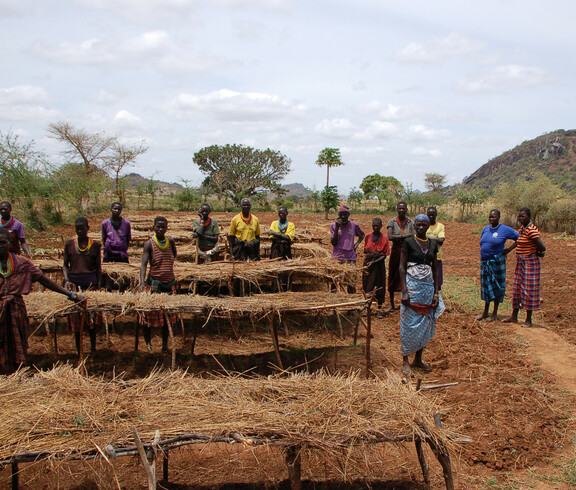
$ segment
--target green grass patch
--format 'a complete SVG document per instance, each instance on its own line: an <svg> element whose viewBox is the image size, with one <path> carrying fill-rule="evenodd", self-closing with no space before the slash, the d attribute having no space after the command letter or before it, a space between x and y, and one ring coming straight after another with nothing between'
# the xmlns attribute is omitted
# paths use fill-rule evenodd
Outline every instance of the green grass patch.
<svg viewBox="0 0 576 490"><path fill-rule="evenodd" d="M442 294L445 301L453 303L466 311L473 312L480 311L484 308L484 303L481 299L480 294L480 287L473 278L462 276L456 276L448 275L444 277L444 283L442 286Z"/></svg>

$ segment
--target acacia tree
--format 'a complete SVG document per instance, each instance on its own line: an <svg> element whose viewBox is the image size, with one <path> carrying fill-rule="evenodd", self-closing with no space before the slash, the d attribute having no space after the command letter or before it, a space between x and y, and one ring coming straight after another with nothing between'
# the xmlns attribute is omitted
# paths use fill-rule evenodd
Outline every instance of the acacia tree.
<svg viewBox="0 0 576 490"><path fill-rule="evenodd" d="M340 149L336 148L330 148L326 147L320 152L316 161L316 164L320 166L326 166L327 172L327 178L326 183L325 190L330 187L329 182L329 172L331 167L334 167L344 165L344 163L341 159ZM325 219L328 219L329 208L325 206Z"/></svg>
<svg viewBox="0 0 576 490"><path fill-rule="evenodd" d="M426 187L428 191L433 192L439 192L445 187L446 183L447 176L437 173L426 173L424 181Z"/></svg>
<svg viewBox="0 0 576 490"><path fill-rule="evenodd" d="M115 191L119 201L124 204L125 200L125 194L123 186L121 184L121 172L126 168L134 165L136 158L140 155L145 153L148 149L144 140L135 144L124 144L120 143L116 140L112 145L111 149L104 162L107 170L112 173L115 183Z"/></svg>
<svg viewBox="0 0 576 490"><path fill-rule="evenodd" d="M242 198L254 196L263 191L276 191L280 186L280 181L289 173L291 160L281 152L270 149L262 150L256 149L242 145L214 145L203 148L194 154L193 161L206 176L203 185L211 188L221 198L230 199L238 205Z"/></svg>
<svg viewBox="0 0 576 490"><path fill-rule="evenodd" d="M76 127L65 121L50 123L47 130L49 137L63 143L65 149L61 152L66 164L76 169L76 173L71 177L77 177L78 188L96 189L101 187L107 173L111 173L115 181L115 190L119 200L123 202L123 193L120 174L124 168L133 165L136 158L148 150L143 139L140 143L132 144L124 144L119 142L117 137L108 136L104 133L90 133L85 129ZM90 193L80 193L80 205L82 209L87 210ZM75 185L73 180L70 185Z"/></svg>

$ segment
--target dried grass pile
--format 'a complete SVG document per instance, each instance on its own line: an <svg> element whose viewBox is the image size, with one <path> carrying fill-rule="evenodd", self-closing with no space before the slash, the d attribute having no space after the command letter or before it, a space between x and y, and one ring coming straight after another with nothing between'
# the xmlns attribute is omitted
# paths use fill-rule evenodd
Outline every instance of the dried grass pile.
<svg viewBox="0 0 576 490"><path fill-rule="evenodd" d="M418 392L406 388L397 377L391 376L387 379L361 379L359 375L295 374L288 377L253 378L229 377L203 379L180 372L155 372L143 379L126 381L120 378L109 380L81 375L79 371L66 365L30 376L26 371L0 378L0 395L3 400L3 415L0 419L0 460L8 460L17 453L36 451L51 451L63 458L95 453L109 445L118 448L134 445L133 427L144 441L151 441L157 429L166 438L189 434L208 441L221 437L236 435L254 442L291 446L295 445L333 451L352 445L391 441L410 440L414 435L427 437L415 418L425 422L433 438L448 444L449 433L435 427L433 419L438 407L435 403Z"/></svg>
<svg viewBox="0 0 576 490"><path fill-rule="evenodd" d="M195 281L201 282L218 287L232 287L232 282L236 280L242 281L258 289L264 284L277 279L280 275L289 276L294 280L307 281L314 281L342 286L355 284L358 274L358 270L355 266L347 264L341 264L328 257L317 256L312 258L301 258L283 261L276 260L272 261L238 262L220 261L201 265L190 263L176 262L174 266L175 279L180 285L188 286ZM128 283L134 288L139 282L139 264L112 263L114 264L102 264L102 270L104 274L117 282Z"/></svg>
<svg viewBox="0 0 576 490"><path fill-rule="evenodd" d="M253 317L260 318L269 315L279 315L296 312L320 314L331 314L335 311L361 310L367 301L360 295L313 293L284 293L260 295L245 297L217 297L181 295L152 294L145 292L131 293L133 292L120 293L97 291L90 291L86 293L88 311L98 311L115 312L117 316L137 312L164 310L172 312L190 313L205 317ZM38 319L45 319L78 311L79 306L72 303L63 295L50 291L30 293L25 299L29 316Z"/></svg>

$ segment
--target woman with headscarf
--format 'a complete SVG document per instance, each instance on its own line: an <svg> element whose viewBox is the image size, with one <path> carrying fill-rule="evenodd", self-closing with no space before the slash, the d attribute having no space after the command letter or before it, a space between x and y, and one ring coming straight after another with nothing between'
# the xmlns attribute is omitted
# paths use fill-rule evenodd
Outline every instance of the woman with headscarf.
<svg viewBox="0 0 576 490"><path fill-rule="evenodd" d="M428 372L432 369L422 361L423 349L435 335L436 320L444 310L444 304L438 290L437 258L438 248L436 241L427 237L426 233L430 225L429 217L421 213L414 220L415 235L405 239L402 246L399 269L402 292L400 312L401 342L403 358L403 364L402 371L407 375L411 374L411 366ZM415 352L414 362L410 365L409 356Z"/></svg>
<svg viewBox="0 0 576 490"><path fill-rule="evenodd" d="M485 319L496 320L499 306L504 301L506 281L506 256L513 248L513 246L504 249L507 240L518 240L519 234L517 231L505 225L499 223L500 217L500 210L494 209L490 211L488 219L490 224L483 228L480 240L481 268L481 297L485 304L484 311L475 319L480 320ZM490 302L494 303L492 315L489 315Z"/></svg>

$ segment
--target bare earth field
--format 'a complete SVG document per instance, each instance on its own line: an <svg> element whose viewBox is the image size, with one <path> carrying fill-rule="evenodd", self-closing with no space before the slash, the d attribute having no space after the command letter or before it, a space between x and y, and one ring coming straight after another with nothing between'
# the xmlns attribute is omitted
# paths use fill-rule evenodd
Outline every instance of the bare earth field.
<svg viewBox="0 0 576 490"><path fill-rule="evenodd" d="M576 238L542 234L548 250L542 262L542 310L534 315L535 326L529 329L516 325L474 320L481 310L479 284L479 225L447 222L444 250L444 298L448 308L438 322L436 336L425 351L424 359L434 367L431 374L418 373L426 383L458 383L457 385L423 394L438 399L442 407L442 419L445 426L471 437L472 443L462 446L453 457L457 488L576 488L575 416L576 410L576 309L570 298L576 291ZM177 450L170 457L170 488L254 488L258 482L264 487L285 486L286 473L281 454L275 449L214 445ZM370 460L357 462L355 472L346 476L357 483L338 486L335 481L343 479L339 466L317 454L306 454L303 459L303 476L306 488L425 488L412 445L401 448L388 445L372 450ZM144 488L146 484L143 471L137 459L117 463L118 482L97 464L50 465L46 463L24 466L20 478L21 488L96 488L103 485L112 488ZM373 321L372 357L374 374L378 376L401 368L398 311ZM327 369L347 371L364 368L364 353L361 347L353 347L338 349L337 360L327 354L321 362ZM288 217L296 223L297 233L306 230L316 236L325 235L324 246L329 246L329 222L320 214L294 214ZM61 248L61 237L73 237L73 226L28 236L32 250ZM34 336L31 340L31 358L38 359L47 352L46 339ZM432 467L432 486L437 489L443 485L441 469L431 455L427 457ZM160 361L169 366L169 357L151 356L134 373L144 373ZM133 346L133 338L114 339L114 349L129 352ZM367 233L373 216L353 216ZM276 217L274 213L258 213L261 223L267 226ZM508 266L508 286L511 290L515 258L510 256ZM0 473L1 488L9 486L9 468ZM108 373L112 368L103 354L97 366ZM71 339L62 338L61 351L73 352ZM233 214L213 213L220 222L228 223ZM510 304L507 300L500 309L501 319L510 314ZM97 232L103 216L91 219L93 233ZM183 213L166 213L168 218L184 219ZM154 212L141 212L139 217L153 219ZM127 209L126 218L134 219Z"/></svg>

